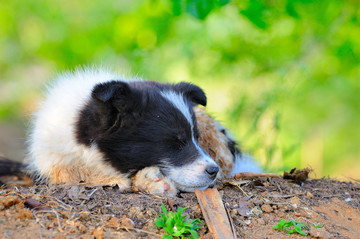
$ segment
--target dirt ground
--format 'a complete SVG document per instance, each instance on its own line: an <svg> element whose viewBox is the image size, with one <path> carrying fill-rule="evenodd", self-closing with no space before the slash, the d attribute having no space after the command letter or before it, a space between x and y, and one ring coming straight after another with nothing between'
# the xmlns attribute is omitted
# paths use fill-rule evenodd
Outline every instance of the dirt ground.
<svg viewBox="0 0 360 239"><path fill-rule="evenodd" d="M179 207L190 207L183 212L191 219L199 218L205 222L196 197L194 193L180 193L178 197L168 198L136 193L121 193L114 187L89 187L85 185L72 186L60 185L49 186L43 185L37 185L21 186L28 181L10 177L2 177L0 181L13 184L0 187L0 238L133 238L162 238L162 231L158 229L154 223L155 219L161 211L161 202L170 210ZM273 178L261 177L248 180L241 179L219 182L216 186L222 196L225 207L228 211L233 223L238 238L360 238L360 183L354 180L350 182L339 181L334 179L308 179L300 184L281 178ZM287 220L294 219L308 225L311 230L303 230L309 236L302 236L298 234L288 234L284 231L278 231L271 228L283 218ZM203 238L212 238L205 224L199 231L199 235ZM322 228L315 228L312 224L322 224Z"/></svg>

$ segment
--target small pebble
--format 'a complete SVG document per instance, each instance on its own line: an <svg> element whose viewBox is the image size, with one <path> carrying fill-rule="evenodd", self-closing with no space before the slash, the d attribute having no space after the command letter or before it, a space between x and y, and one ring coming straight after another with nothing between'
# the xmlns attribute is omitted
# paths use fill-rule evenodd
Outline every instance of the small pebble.
<svg viewBox="0 0 360 239"><path fill-rule="evenodd" d="M104 232L102 228L101 227L97 227L93 232L94 233L92 233L95 239L104 239Z"/></svg>
<svg viewBox="0 0 360 239"><path fill-rule="evenodd" d="M82 224L81 224L78 228L81 233L86 233L86 231L87 231L85 226Z"/></svg>
<svg viewBox="0 0 360 239"><path fill-rule="evenodd" d="M112 217L108 222L107 227L113 228L115 229L119 227L120 225L120 220L118 218L114 217Z"/></svg>
<svg viewBox="0 0 360 239"><path fill-rule="evenodd" d="M123 216L121 222L121 227L128 228L134 228L135 223L129 218L128 218L125 216Z"/></svg>
<svg viewBox="0 0 360 239"><path fill-rule="evenodd" d="M261 206L261 210L264 212L269 213L273 211L272 207L270 205L266 204L265 204Z"/></svg>
<svg viewBox="0 0 360 239"><path fill-rule="evenodd" d="M307 197L311 199L315 197L314 196L311 192L307 192L306 194L306 198Z"/></svg>
<svg viewBox="0 0 360 239"><path fill-rule="evenodd" d="M258 209L254 208L253 207L252 212L255 214L259 214L260 212Z"/></svg>

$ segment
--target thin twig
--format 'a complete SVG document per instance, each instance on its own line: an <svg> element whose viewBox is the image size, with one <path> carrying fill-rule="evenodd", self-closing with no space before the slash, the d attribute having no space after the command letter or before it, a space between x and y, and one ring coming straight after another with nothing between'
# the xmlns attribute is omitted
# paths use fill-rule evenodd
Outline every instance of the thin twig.
<svg viewBox="0 0 360 239"><path fill-rule="evenodd" d="M247 197L249 196L241 187L240 185L236 183L235 185L240 189L243 194ZM235 182L236 182L236 181L235 180Z"/></svg>
<svg viewBox="0 0 360 239"><path fill-rule="evenodd" d="M305 194L306 193L297 193L299 194L285 195L270 195L272 194L267 195L268 197L279 198L288 198L296 196L301 196Z"/></svg>
<svg viewBox="0 0 360 239"><path fill-rule="evenodd" d="M55 213L57 219L58 225L58 229L62 232L63 232L59 217L58 212L53 209L52 208L52 212Z"/></svg>
<svg viewBox="0 0 360 239"><path fill-rule="evenodd" d="M242 178L248 178L248 179L260 177L271 177L280 178L281 176L276 174L268 173L257 173L245 172L241 172L243 173L239 173L235 174L233 178L235 179Z"/></svg>
<svg viewBox="0 0 360 239"><path fill-rule="evenodd" d="M99 188L95 188L92 192L87 195L88 198L90 198L98 189Z"/></svg>
<svg viewBox="0 0 360 239"><path fill-rule="evenodd" d="M170 199L171 198L167 198L167 201L170 207L173 212L176 212L174 205Z"/></svg>
<svg viewBox="0 0 360 239"><path fill-rule="evenodd" d="M71 211L73 208L73 207L63 202L59 199L55 197L47 195L37 195L44 198L50 198L55 200L60 204L62 204L62 207L65 208L67 207L67 210Z"/></svg>

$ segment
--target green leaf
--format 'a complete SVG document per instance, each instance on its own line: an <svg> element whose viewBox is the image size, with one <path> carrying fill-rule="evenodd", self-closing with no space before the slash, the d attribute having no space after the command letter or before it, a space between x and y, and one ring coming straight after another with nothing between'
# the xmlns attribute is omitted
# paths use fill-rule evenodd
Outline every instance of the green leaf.
<svg viewBox="0 0 360 239"><path fill-rule="evenodd" d="M174 231L173 236L180 236L184 234L185 232L186 234L186 228L181 228L180 230L178 229L175 233Z"/></svg>
<svg viewBox="0 0 360 239"><path fill-rule="evenodd" d="M214 0L187 0L186 3L186 8L189 13L193 16L197 18L202 20L206 18L208 14L212 11L215 5L214 2Z"/></svg>
<svg viewBox="0 0 360 239"><path fill-rule="evenodd" d="M303 231L303 227L305 228L309 228L308 227L305 223L303 223L293 220L289 220L287 223L284 219L281 219L279 223L277 225L273 226L273 229L277 229L283 231L281 230L286 230L288 234L299 233L297 234L306 235L304 236L308 235ZM294 228L292 229L289 228L292 226L294 226Z"/></svg>
<svg viewBox="0 0 360 239"><path fill-rule="evenodd" d="M164 203L163 205L163 202L161 206L164 213L164 214L168 214L167 208L166 210ZM160 213L160 215L161 215L161 214Z"/></svg>
<svg viewBox="0 0 360 239"><path fill-rule="evenodd" d="M165 226L164 221L165 220L161 218L155 221L155 225L158 227L164 227Z"/></svg>
<svg viewBox="0 0 360 239"><path fill-rule="evenodd" d="M243 10L240 11L240 13L250 20L253 24L262 29L263 29L267 28L268 24L265 21L265 16L266 8L263 0L250 0L247 9Z"/></svg>
<svg viewBox="0 0 360 239"><path fill-rule="evenodd" d="M172 4L172 11L175 16L180 16L182 12L183 6L182 2L184 1L180 0L171 0Z"/></svg>
<svg viewBox="0 0 360 239"><path fill-rule="evenodd" d="M292 0L288 0L286 6L285 5L286 12L287 12L289 16L291 16L295 18L298 18L299 16L297 12L296 8L295 4L296 5L297 0L296 1Z"/></svg>
<svg viewBox="0 0 360 239"><path fill-rule="evenodd" d="M274 229L284 230L285 224L286 223L284 219L281 219L279 223L277 225L273 226L273 230Z"/></svg>
<svg viewBox="0 0 360 239"><path fill-rule="evenodd" d="M231 1L229 0L216 0L216 4L220 6L223 6L229 3Z"/></svg>
<svg viewBox="0 0 360 239"><path fill-rule="evenodd" d="M318 223L315 223L311 225L314 227L317 228L322 228L322 224Z"/></svg>
<svg viewBox="0 0 360 239"><path fill-rule="evenodd" d="M197 233L196 231L192 230L188 231L191 233L192 238L200 238L200 237Z"/></svg>
<svg viewBox="0 0 360 239"><path fill-rule="evenodd" d="M176 213L172 212L168 212L162 203L162 211L165 213L159 213L160 217L156 217L155 224L159 227L163 227L165 232L162 238L169 238L178 237L183 238L187 237L194 238L200 238L195 230L202 228L196 223L203 224L198 218L194 220L185 220L186 216L182 216L183 211L189 207L183 208L179 207ZM176 228L176 232L175 230L174 226Z"/></svg>

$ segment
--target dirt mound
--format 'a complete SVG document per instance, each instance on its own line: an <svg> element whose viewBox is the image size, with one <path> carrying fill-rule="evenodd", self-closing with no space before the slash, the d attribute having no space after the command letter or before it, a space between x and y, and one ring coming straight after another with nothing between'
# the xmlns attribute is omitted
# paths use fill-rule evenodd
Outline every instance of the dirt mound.
<svg viewBox="0 0 360 239"><path fill-rule="evenodd" d="M168 208L189 207L184 213L190 218L198 218L205 222L196 197L194 193L181 193L178 197L166 198L150 195L130 193L119 193L117 189L112 187L89 187L85 185L71 186L62 185L50 186L22 186L14 184L9 186L3 186L0 190L0 234L2 238L65 238L137 238L162 238L162 231L158 229L154 223L155 219L161 211L161 202ZM290 180L263 177L249 180L241 179L219 182L217 186L234 225L238 238L289 238L287 232L274 230L273 227L282 219L300 221L311 228L303 230L309 237L318 238L359 238L360 232L360 184L356 182L344 182L332 179L309 179L300 185ZM198 233L204 238L212 238L205 224ZM290 238L301 238L305 237L298 234L292 234ZM9 181L9 178L2 178L1 181ZM311 226L320 224L321 228Z"/></svg>

